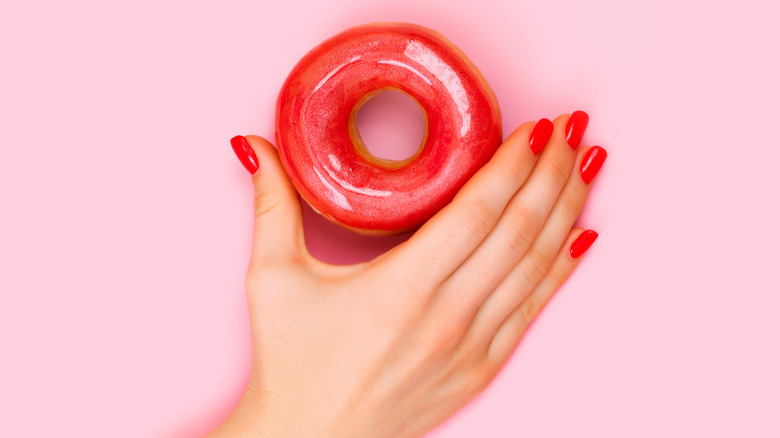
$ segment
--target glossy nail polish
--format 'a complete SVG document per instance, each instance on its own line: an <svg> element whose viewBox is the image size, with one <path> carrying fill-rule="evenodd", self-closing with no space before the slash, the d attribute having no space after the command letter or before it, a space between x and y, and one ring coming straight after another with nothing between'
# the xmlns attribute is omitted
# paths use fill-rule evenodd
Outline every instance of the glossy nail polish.
<svg viewBox="0 0 780 438"><path fill-rule="evenodd" d="M535 155L538 155L547 143L553 131L553 124L549 119L543 118L537 122L532 131L529 138L529 144L530 148Z"/></svg>
<svg viewBox="0 0 780 438"><path fill-rule="evenodd" d="M583 111L574 111L567 122L566 131L566 138L567 142L572 149L574 149L579 146L589 122L589 115Z"/></svg>
<svg viewBox="0 0 780 438"><path fill-rule="evenodd" d="M586 185L590 183L599 171L607 156L607 152L599 146L592 146L587 152L583 158L580 171L582 179Z"/></svg>
<svg viewBox="0 0 780 438"><path fill-rule="evenodd" d="M575 259L581 256L593 243L598 237L598 233L592 230L586 230L579 235L572 244L570 248L570 256Z"/></svg>
<svg viewBox="0 0 780 438"><path fill-rule="evenodd" d="M239 135L232 138L230 141L232 148L239 160L249 173L254 174L259 168L258 160L254 151L247 141L245 137Z"/></svg>

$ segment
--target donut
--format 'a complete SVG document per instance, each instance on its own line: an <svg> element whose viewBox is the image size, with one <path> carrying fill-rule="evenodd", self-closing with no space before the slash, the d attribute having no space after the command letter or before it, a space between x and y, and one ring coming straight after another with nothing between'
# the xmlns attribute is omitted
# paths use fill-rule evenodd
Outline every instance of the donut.
<svg viewBox="0 0 780 438"><path fill-rule="evenodd" d="M399 23L380 23L354 27L332 37L310 51L295 65L281 88L277 103L275 130L278 152L286 172L303 199L316 211L333 222L360 233L379 235L399 233L417 228L452 200L462 185L489 160L502 140L501 115L495 95L473 63L457 48L439 33L418 25ZM425 121L425 133L420 148L408 159L396 161L374 157L364 145L356 125L356 113L366 101L385 89L399 91L411 97L421 108Z"/></svg>

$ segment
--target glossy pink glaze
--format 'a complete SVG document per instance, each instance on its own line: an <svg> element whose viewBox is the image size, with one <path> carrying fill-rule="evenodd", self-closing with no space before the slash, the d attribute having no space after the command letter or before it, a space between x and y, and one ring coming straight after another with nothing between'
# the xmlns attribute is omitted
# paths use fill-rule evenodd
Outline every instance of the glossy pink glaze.
<svg viewBox="0 0 780 438"><path fill-rule="evenodd" d="M327 40L304 56L292 70L279 95L276 118L276 139L281 159L297 190L314 209L335 222L355 230L373 233L393 233L416 228L449 202L460 188L493 154L501 142L501 116L495 96L476 68L461 52L439 34L427 28L408 24L371 24L350 29ZM393 169L379 165L358 154L349 130L353 108L368 93L389 87L404 91L419 103L427 119L427 138L419 154L406 165Z"/></svg>

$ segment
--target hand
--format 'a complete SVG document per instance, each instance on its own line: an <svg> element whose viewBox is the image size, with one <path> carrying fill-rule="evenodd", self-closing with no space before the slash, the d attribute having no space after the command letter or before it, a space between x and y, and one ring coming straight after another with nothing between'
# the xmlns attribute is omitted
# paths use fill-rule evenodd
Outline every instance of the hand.
<svg viewBox="0 0 780 438"><path fill-rule="evenodd" d="M492 159L463 187L452 202L432 218L406 242L370 262L347 266L332 266L314 259L305 248L299 199L281 165L274 147L261 137L246 137L257 159L246 167L254 171L255 213L254 244L245 287L250 311L253 356L250 383L237 409L210 436L315 437L417 437L434 428L483 390L503 366L527 327L577 265L579 255L595 240L595 232L572 228L590 191L590 182L607 155L602 148L577 147L588 118L580 111L567 127L570 115L522 125L502 144ZM583 159L589 164L581 171Z"/></svg>

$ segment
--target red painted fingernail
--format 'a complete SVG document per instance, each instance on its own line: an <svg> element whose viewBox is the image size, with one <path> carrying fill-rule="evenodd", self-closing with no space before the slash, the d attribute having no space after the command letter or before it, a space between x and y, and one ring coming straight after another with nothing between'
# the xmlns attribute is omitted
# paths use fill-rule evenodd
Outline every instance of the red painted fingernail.
<svg viewBox="0 0 780 438"><path fill-rule="evenodd" d="M570 256L575 259L581 256L593 243L598 237L598 233L592 230L586 230L578 236L572 244L570 248Z"/></svg>
<svg viewBox="0 0 780 438"><path fill-rule="evenodd" d="M574 111L568 121L566 128L566 139L571 148L574 149L579 145L590 120L588 114L583 111Z"/></svg>
<svg viewBox="0 0 780 438"><path fill-rule="evenodd" d="M543 118L537 122L532 131L529 138L529 144L530 148L535 155L539 154L548 141L553 131L553 124L549 119Z"/></svg>
<svg viewBox="0 0 780 438"><path fill-rule="evenodd" d="M607 152L599 146L592 146L583 158L580 171L582 179L586 185L590 183L599 171L607 156Z"/></svg>
<svg viewBox="0 0 780 438"><path fill-rule="evenodd" d="M232 148L239 160L250 174L254 174L259 168L258 160L254 151L247 141L245 137L239 135L232 138L230 141Z"/></svg>

